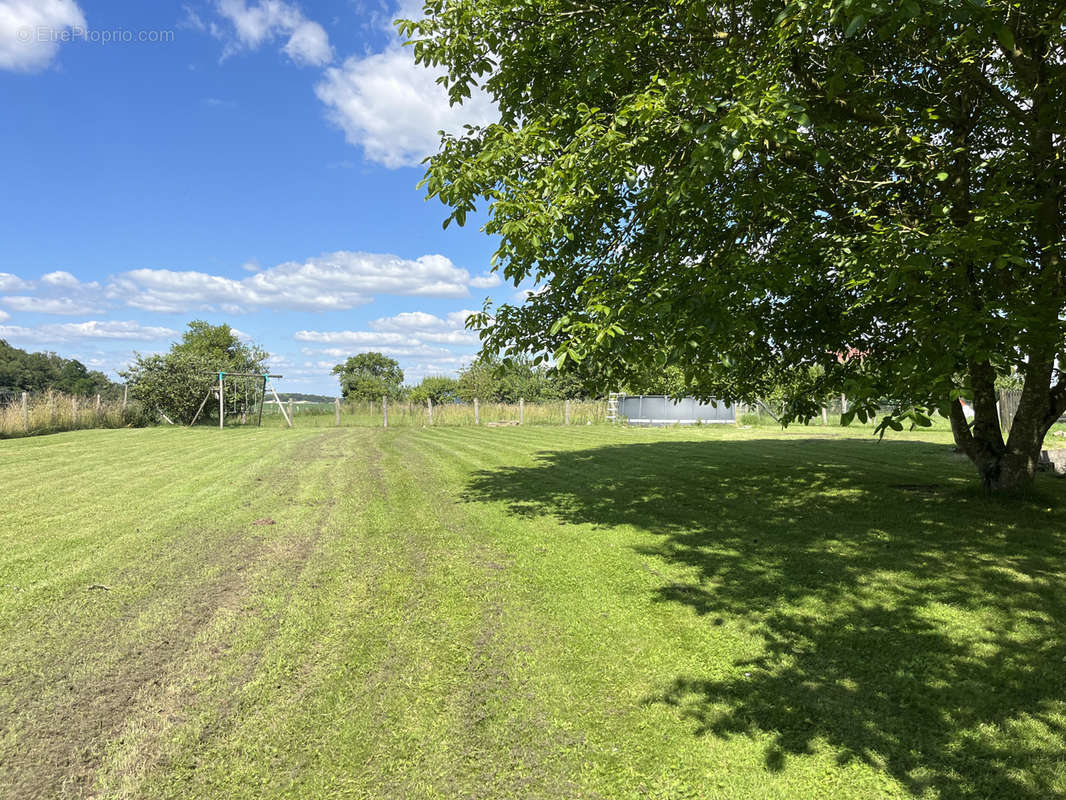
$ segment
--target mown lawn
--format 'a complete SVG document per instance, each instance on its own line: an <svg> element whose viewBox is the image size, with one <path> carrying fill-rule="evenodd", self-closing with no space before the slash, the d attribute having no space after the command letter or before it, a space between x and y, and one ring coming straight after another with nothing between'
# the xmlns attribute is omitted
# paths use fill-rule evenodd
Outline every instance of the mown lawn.
<svg viewBox="0 0 1066 800"><path fill-rule="evenodd" d="M901 435L882 442L829 430L573 428L81 431L0 444L0 797L261 798L1012 798L1039 800L1066 795L1066 483L1043 475L1032 499L1003 501L985 498L941 432Z"/></svg>

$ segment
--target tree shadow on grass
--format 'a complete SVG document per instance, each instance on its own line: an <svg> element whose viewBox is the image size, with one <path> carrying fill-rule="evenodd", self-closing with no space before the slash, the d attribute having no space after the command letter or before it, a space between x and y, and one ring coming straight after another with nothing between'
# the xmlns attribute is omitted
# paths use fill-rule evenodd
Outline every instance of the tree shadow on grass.
<svg viewBox="0 0 1066 800"><path fill-rule="evenodd" d="M828 745L842 764L858 759L888 773L916 795L931 790L940 798L1044 798L1066 795L1066 603L1062 487L1046 482L1040 502L1004 502L982 496L967 464L954 461L947 447L922 443L798 439L754 442L658 442L539 454L535 466L494 469L474 474L466 490L468 502L503 501L515 514L552 516L565 523L632 526L650 533L636 549L677 575L654 589L657 601L691 606L708 626L738 619L763 638L764 650L756 659L733 662L729 678L679 674L647 702L674 706L700 736L770 735L766 769L783 770L789 760Z"/></svg>

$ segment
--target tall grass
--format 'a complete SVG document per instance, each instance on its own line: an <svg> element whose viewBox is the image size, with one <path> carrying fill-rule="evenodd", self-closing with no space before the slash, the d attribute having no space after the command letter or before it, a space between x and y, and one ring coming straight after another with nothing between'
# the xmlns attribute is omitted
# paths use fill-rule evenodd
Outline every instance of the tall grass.
<svg viewBox="0 0 1066 800"><path fill-rule="evenodd" d="M12 400L0 405L0 438L10 438L92 428L117 428L144 424L139 404L129 403L124 410L122 400L99 400L95 397L81 397L52 392L27 396L25 402L19 394Z"/></svg>
<svg viewBox="0 0 1066 800"><path fill-rule="evenodd" d="M553 401L539 404L525 403L524 413L518 404L485 403L479 405L478 421L482 426L491 423L524 421L525 425L561 425L565 423L565 401ZM341 426L362 427L379 427L383 425L383 411L381 401L344 403L341 407ZM388 423L390 427L427 427L431 424L428 406L403 402L389 402L388 407ZM293 404L294 424L301 427L330 427L336 424L334 406L325 404ZM432 426L472 426L476 424L473 404L445 404L433 406ZM570 401L570 425L598 424L606 421L606 401ZM275 405L264 407L263 425L286 425L282 416Z"/></svg>

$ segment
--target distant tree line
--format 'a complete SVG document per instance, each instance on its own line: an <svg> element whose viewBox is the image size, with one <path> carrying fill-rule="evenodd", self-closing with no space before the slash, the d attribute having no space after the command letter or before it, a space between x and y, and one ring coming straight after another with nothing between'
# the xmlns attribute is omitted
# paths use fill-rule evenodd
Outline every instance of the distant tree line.
<svg viewBox="0 0 1066 800"><path fill-rule="evenodd" d="M332 403L336 398L331 396L293 392L279 392L277 396L284 402L291 400L295 402L326 403Z"/></svg>
<svg viewBox="0 0 1066 800"><path fill-rule="evenodd" d="M23 392L38 392L50 390L75 395L113 394L119 387L101 372L89 370L78 360L64 358L52 352L29 352L10 345L5 340L0 340L0 395Z"/></svg>
<svg viewBox="0 0 1066 800"><path fill-rule="evenodd" d="M457 377L426 376L416 385L404 385L404 374L397 361L379 352L369 352L352 356L332 369L338 377L343 397L350 401L379 401L383 397L423 404L431 400L437 405L454 402L518 403L519 398L531 403L604 397L610 391L625 391L631 394L683 394L684 382L681 368L667 368L630 381L626 386L610 386L605 376L589 363L570 363L562 370L528 355L508 358L484 356L461 368Z"/></svg>

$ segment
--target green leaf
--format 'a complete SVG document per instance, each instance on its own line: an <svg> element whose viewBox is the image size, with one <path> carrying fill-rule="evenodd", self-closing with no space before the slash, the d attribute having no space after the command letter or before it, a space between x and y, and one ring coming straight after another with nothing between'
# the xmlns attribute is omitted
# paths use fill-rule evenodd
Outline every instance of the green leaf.
<svg viewBox="0 0 1066 800"><path fill-rule="evenodd" d="M997 28L996 35L997 39L1004 50L1011 52L1015 52L1015 40L1012 32L1007 25L1002 25Z"/></svg>
<svg viewBox="0 0 1066 800"><path fill-rule="evenodd" d="M845 29L844 34L846 38L850 38L860 29L864 26L868 18L863 14L859 14L852 18Z"/></svg>

